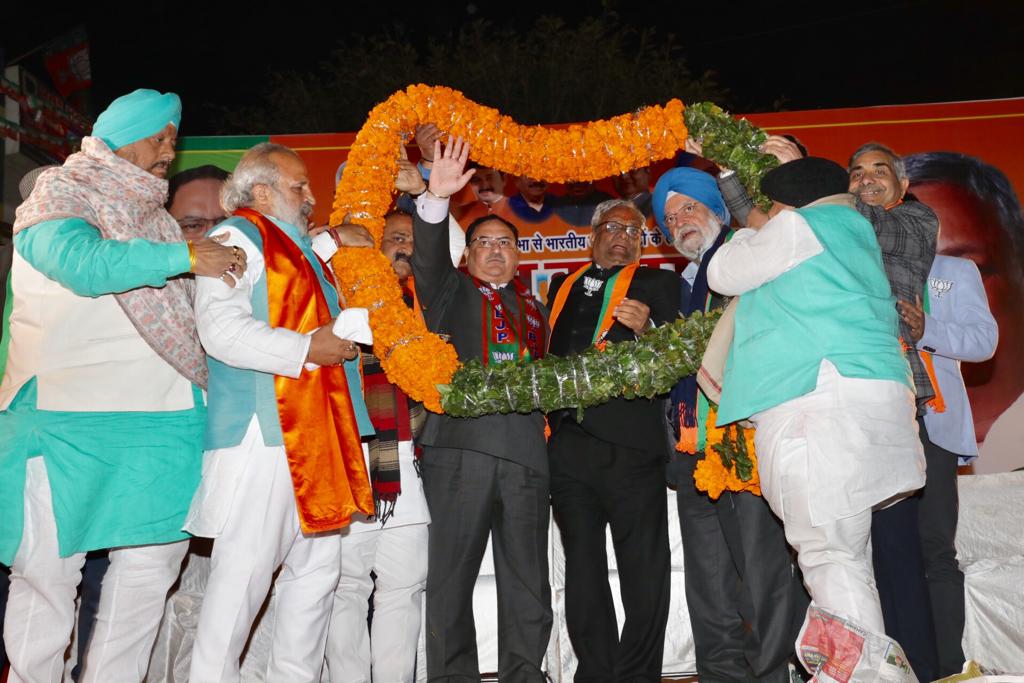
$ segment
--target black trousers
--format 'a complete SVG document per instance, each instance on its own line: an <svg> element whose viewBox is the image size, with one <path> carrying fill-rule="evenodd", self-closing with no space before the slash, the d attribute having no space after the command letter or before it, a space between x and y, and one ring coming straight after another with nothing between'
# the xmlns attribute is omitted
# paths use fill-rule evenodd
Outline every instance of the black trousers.
<svg viewBox="0 0 1024 683"><path fill-rule="evenodd" d="M918 679L922 681L931 681L938 678L938 657L931 601L925 570L919 524L922 496L920 492L891 506L873 513L871 537L874 571L887 635L899 642L903 648ZM920 436L926 452L932 447L922 421L919 417ZM931 484L932 474L929 466L926 487Z"/></svg>
<svg viewBox="0 0 1024 683"><path fill-rule="evenodd" d="M491 538L496 580L499 638L499 677L501 681L545 681L540 667L549 642L553 622L547 556L550 513L547 474L476 451L426 447L421 463L424 491L431 517L426 595L426 648L427 674L430 681L480 681L472 598L487 542Z"/></svg>
<svg viewBox="0 0 1024 683"><path fill-rule="evenodd" d="M748 493L736 494L725 492L716 502L694 487L693 474L698 457L683 455L673 461L684 555L686 597L695 644L698 674L702 683L725 683L753 681L780 683L789 680L788 664L794 653L794 644L805 615L809 599L785 539L782 525L763 499Z"/></svg>
<svg viewBox="0 0 1024 683"><path fill-rule="evenodd" d="M961 672L965 659L962 644L965 616L964 576L957 562L955 540L958 518L957 455L936 445L926 438L924 444L927 467L927 484L921 492L918 510L918 524L923 562L934 622L938 661L937 678Z"/></svg>
<svg viewBox="0 0 1024 683"><path fill-rule="evenodd" d="M575 681L660 681L670 597L670 558L663 456L616 445L591 437L575 423L565 419L549 443L552 505L566 555L565 605L568 633L578 660ZM609 581L606 548L606 529L610 527L614 547L625 619L620 637Z"/></svg>

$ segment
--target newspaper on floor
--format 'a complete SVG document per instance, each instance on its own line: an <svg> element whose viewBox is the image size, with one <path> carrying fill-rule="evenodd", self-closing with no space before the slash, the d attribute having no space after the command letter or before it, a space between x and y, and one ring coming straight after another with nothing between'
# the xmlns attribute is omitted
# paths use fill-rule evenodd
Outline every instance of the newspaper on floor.
<svg viewBox="0 0 1024 683"><path fill-rule="evenodd" d="M880 681L888 683L918 683L906 656L898 643L882 634L867 631L857 623L812 605L797 640L797 653L800 661L818 683L874 683Z"/></svg>

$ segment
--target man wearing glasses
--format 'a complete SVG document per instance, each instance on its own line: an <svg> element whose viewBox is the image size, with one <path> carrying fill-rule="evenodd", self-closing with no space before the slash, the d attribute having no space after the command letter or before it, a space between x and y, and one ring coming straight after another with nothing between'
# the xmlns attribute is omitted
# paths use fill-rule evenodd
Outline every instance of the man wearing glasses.
<svg viewBox="0 0 1024 683"><path fill-rule="evenodd" d="M566 555L566 619L569 633L578 661L576 680L660 680L669 598L670 553L668 539L664 470L668 453L662 400L616 398L587 410L579 422L573 409L550 414L552 435L549 445L552 505ZM639 266L644 216L630 201L615 199L597 205L592 220L592 262L572 273L553 278L549 295L552 355L570 355L594 345L637 339L651 328L676 318L680 294L675 273ZM617 559L620 593L626 616L620 638L609 579L606 552L606 528L610 525Z"/></svg>
<svg viewBox="0 0 1024 683"><path fill-rule="evenodd" d="M781 524L762 498L749 492L724 492L716 501L694 487L694 470L708 448L699 425L706 424L711 404L698 387L695 374L681 379L672 392L671 422L679 444L669 474L675 486L684 557L686 600L695 643L697 671L702 682L751 681L778 683L789 680L788 661L809 600L793 567ZM708 288L707 264L729 237L730 212L713 176L696 168L678 167L667 172L658 180L652 196L653 212L660 228L678 252L691 261L682 274L680 311L684 316L724 306L725 298ZM700 154L700 148L688 146L688 150Z"/></svg>
<svg viewBox="0 0 1024 683"><path fill-rule="evenodd" d="M219 167L207 164L180 172L169 178L167 210L178 223L186 240L200 240L215 225L226 219L225 212L220 203L220 193L229 174Z"/></svg>
<svg viewBox="0 0 1024 683"><path fill-rule="evenodd" d="M429 680L480 680L473 612L473 593L489 535L492 541L497 588L499 648L498 674L501 681L545 681L540 666L548 644L552 622L547 556L547 532L549 521L549 480L543 416L538 412L463 419L429 413L418 442L425 448L421 462L422 479L430 515L426 601L426 670ZM466 186L476 169L464 171L470 149L461 139L450 141L444 152L436 141L428 190L418 197L414 226L415 249L411 260L416 292L429 330L448 335L462 362L478 358L486 364L541 358L547 342L546 314L525 286L515 278L518 257L516 226L492 214L475 220L466 230L468 276L453 267L449 251L448 198Z"/></svg>

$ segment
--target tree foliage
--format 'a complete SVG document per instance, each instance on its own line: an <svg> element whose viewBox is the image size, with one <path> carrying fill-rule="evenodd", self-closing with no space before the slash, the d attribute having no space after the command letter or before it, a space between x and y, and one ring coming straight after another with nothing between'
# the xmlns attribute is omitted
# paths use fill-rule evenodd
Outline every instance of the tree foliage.
<svg viewBox="0 0 1024 683"><path fill-rule="evenodd" d="M523 123L575 122L603 118L677 97L686 102L710 100L726 105L730 96L710 71L695 75L688 69L682 46L674 35L627 26L612 12L599 17L584 18L572 26L558 17L540 17L529 31L519 32L479 19L448 34L436 36L429 42L399 27L339 42L328 59L309 71L271 71L258 101L242 108L220 108L224 133L302 133L358 130L370 109L396 91L416 82L454 87L475 101L498 109Z"/></svg>

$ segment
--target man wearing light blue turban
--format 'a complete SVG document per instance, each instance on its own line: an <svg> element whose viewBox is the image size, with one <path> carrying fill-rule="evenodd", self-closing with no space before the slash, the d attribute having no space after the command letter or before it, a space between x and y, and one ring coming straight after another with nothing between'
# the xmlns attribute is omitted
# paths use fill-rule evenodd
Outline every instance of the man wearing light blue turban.
<svg viewBox="0 0 1024 683"><path fill-rule="evenodd" d="M233 279L244 270L245 256L210 239L183 243L177 222L163 209L181 109L178 95L139 90L115 100L96 122L93 133L63 165L43 172L16 215L11 283L13 302L2 340L9 345L0 393L0 561L13 569L3 637L11 664L9 682L60 680L75 613L74 602L86 551L110 548L110 567L103 582L95 628L84 660L83 682L143 680L167 593L177 577L189 538L181 529L200 476L205 410L206 360L195 329L191 279L177 276L191 272Z"/></svg>
<svg viewBox="0 0 1024 683"><path fill-rule="evenodd" d="M91 135L102 140L113 151L159 133L168 125L174 126L175 132L179 127L181 116L181 100L175 93L162 93L148 89L139 89L118 98L96 119Z"/></svg>
<svg viewBox="0 0 1024 683"><path fill-rule="evenodd" d="M670 469L677 486L677 501L684 553L686 599L695 643L697 669L701 682L754 681L781 683L789 680L788 663L808 600L791 562L782 527L763 499L748 492L723 492L716 502L695 488L693 473L707 446L704 431L710 404L698 387L695 376L683 378L672 391L672 423L679 442ZM691 262L683 272L681 313L705 312L723 305L724 299L708 287L706 265L729 236L729 213L714 177L696 168L680 167L669 170L657 181L651 203L658 224L675 248Z"/></svg>

